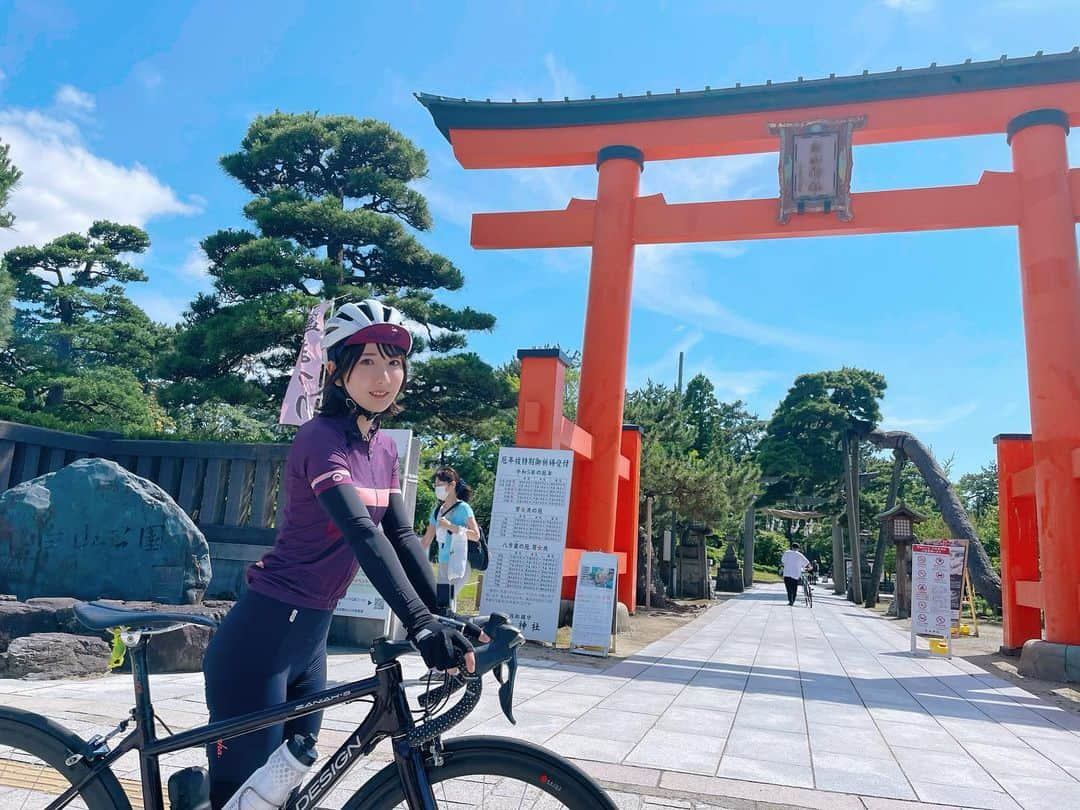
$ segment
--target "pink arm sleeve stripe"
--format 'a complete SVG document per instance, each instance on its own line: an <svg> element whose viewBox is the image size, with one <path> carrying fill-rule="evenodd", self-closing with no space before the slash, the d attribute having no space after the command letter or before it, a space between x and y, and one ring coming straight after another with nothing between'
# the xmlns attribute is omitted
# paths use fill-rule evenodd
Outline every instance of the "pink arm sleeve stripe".
<svg viewBox="0 0 1080 810"><path fill-rule="evenodd" d="M342 484L353 484L351 474L347 469L341 468L337 468L329 471L318 476L311 481L311 486L316 496L317 496L330 487Z"/></svg>

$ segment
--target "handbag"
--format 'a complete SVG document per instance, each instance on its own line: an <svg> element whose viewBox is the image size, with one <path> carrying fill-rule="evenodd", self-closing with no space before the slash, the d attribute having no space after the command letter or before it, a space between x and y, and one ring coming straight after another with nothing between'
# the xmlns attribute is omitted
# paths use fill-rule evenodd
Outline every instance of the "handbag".
<svg viewBox="0 0 1080 810"><path fill-rule="evenodd" d="M477 541L470 541L468 545L468 561L471 568L477 571L485 571L489 565L490 559L490 555L486 537L482 529L477 525L479 532L479 537Z"/></svg>

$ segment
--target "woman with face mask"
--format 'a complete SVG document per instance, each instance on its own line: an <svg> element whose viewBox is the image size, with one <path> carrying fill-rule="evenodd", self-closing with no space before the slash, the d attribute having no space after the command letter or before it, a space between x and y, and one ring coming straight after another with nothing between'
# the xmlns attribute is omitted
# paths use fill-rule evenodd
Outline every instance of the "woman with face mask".
<svg viewBox="0 0 1080 810"><path fill-rule="evenodd" d="M472 496L472 490L452 467L442 467L436 472L434 484L435 494L439 503L432 512L427 529L421 541L425 549L435 540L438 551L438 568L437 581L442 602L452 610L456 610L456 594L468 580L469 569L467 559L469 542L479 542L480 530L469 502Z"/></svg>

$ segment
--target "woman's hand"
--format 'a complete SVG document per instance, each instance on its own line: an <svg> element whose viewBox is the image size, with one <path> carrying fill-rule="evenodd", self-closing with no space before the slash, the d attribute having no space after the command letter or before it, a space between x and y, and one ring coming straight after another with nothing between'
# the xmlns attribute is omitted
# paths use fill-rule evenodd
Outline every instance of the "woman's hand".
<svg viewBox="0 0 1080 810"><path fill-rule="evenodd" d="M438 523L439 527L445 530L449 531L453 531L457 526L448 519L449 518L444 517L440 517Z"/></svg>

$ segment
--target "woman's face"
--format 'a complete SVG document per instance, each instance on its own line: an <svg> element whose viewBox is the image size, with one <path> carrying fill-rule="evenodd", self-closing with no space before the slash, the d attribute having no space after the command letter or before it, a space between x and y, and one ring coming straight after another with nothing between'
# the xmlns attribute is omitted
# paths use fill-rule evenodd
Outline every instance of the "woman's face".
<svg viewBox="0 0 1080 810"><path fill-rule="evenodd" d="M368 344L357 362L343 380L345 391L352 400L362 407L373 412L382 412L392 404L400 391L403 383L405 371L403 357L383 357L376 345Z"/></svg>
<svg viewBox="0 0 1080 810"><path fill-rule="evenodd" d="M440 501L445 500L453 490L454 482L449 480L445 480L441 478L436 477L434 484L434 488L436 496Z"/></svg>

